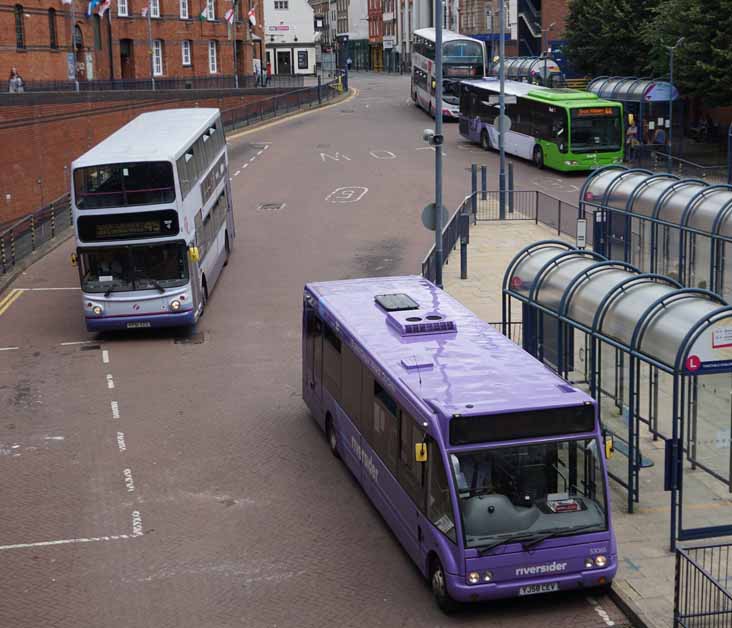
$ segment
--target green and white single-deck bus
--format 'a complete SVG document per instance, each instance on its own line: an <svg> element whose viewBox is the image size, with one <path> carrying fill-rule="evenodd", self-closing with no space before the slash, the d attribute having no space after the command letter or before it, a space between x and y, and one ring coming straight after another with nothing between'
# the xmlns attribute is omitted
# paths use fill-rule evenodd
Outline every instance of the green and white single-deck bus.
<svg viewBox="0 0 732 628"><path fill-rule="evenodd" d="M73 162L72 208L77 248L75 255L79 270L85 320L88 331L193 325L202 314L210 292L228 258L235 235L226 143L220 111L212 107L154 111L140 115Z"/></svg>
<svg viewBox="0 0 732 628"><path fill-rule="evenodd" d="M583 171L623 162L624 137L622 104L598 98L595 94L564 88L554 89L513 81L505 81L506 106L505 111L511 125L504 138L505 152L532 161L540 168L545 166L560 171ZM473 142L478 143L486 150L499 147L497 118L499 114L498 99L500 82L495 77L462 82L460 105L460 134Z"/></svg>

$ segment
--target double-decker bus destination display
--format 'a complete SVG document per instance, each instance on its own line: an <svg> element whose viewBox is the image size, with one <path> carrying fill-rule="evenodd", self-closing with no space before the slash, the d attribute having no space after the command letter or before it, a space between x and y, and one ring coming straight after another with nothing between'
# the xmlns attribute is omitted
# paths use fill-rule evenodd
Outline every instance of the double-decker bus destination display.
<svg viewBox="0 0 732 628"><path fill-rule="evenodd" d="M137 239L172 236L179 234L179 228L177 212L170 210L122 214L87 216L83 216L78 219L79 236L82 241L89 242L112 240Z"/></svg>

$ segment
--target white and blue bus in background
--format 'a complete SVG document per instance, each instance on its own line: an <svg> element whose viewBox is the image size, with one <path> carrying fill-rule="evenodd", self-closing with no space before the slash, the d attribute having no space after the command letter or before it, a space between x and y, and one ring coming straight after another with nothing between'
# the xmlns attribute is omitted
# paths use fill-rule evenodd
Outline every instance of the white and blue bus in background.
<svg viewBox="0 0 732 628"><path fill-rule="evenodd" d="M457 120L460 114L460 80L479 79L485 75L486 63L484 42L449 30L443 30L443 95L442 114L445 118ZM413 40L411 95L414 102L433 116L435 111L435 99L436 77L434 66L435 62L435 28L425 28L413 31Z"/></svg>
<svg viewBox="0 0 732 628"><path fill-rule="evenodd" d="M75 263L78 263L86 325L89 331L193 325L203 313L209 294L228 259L235 235L225 135L219 109L195 108L154 111L140 115L72 163L72 207L76 241Z"/></svg>

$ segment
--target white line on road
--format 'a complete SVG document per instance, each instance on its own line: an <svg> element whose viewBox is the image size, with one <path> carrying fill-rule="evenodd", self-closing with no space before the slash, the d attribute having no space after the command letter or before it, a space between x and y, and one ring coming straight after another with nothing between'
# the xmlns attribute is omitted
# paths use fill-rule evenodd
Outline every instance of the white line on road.
<svg viewBox="0 0 732 628"><path fill-rule="evenodd" d="M257 152L257 156L258 156L262 155L263 151L264 150L261 150Z"/></svg>
<svg viewBox="0 0 732 628"><path fill-rule="evenodd" d="M109 363L109 354L108 350L103 350L102 353L102 359L105 364Z"/></svg>
<svg viewBox="0 0 732 628"><path fill-rule="evenodd" d="M0 347L0 351L10 351L17 350L20 348L16 346L14 347Z"/></svg>
<svg viewBox="0 0 732 628"><path fill-rule="evenodd" d="M119 409L119 405L117 401L112 401L110 402L112 413L113 420L114 419L119 419L120 417Z"/></svg>
<svg viewBox="0 0 732 628"><path fill-rule="evenodd" d="M126 451L126 446L125 437L123 432L117 432L117 442L120 453Z"/></svg>
<svg viewBox="0 0 732 628"><path fill-rule="evenodd" d="M266 145L265 145L263 150L265 150L269 149L270 145L268 144Z"/></svg>
<svg viewBox="0 0 732 628"><path fill-rule="evenodd" d="M91 343L93 341L87 340L84 341L78 341L62 342L61 341L60 346L69 346L87 344Z"/></svg>
<svg viewBox="0 0 732 628"><path fill-rule="evenodd" d="M253 162L256 158L256 156L254 156L250 158L249 161L249 162Z"/></svg>
<svg viewBox="0 0 732 628"><path fill-rule="evenodd" d="M107 374L106 376L107 384L109 389L113 389L116 387L115 386L112 374Z"/></svg>
<svg viewBox="0 0 732 628"><path fill-rule="evenodd" d="M247 168L249 164L250 163L247 163L242 165L242 169Z"/></svg>
<svg viewBox="0 0 732 628"><path fill-rule="evenodd" d="M135 491L134 481L133 481L131 469L127 468L123 470L123 474L127 492L131 493Z"/></svg>
<svg viewBox="0 0 732 628"><path fill-rule="evenodd" d="M39 547L72 544L86 543L117 540L126 540L131 538L135 535L119 534L121 535L115 535L95 537L68 539L30 543L25 543L0 546L0 551L15 549L21 549Z"/></svg>
<svg viewBox="0 0 732 628"><path fill-rule="evenodd" d="M239 170L237 170L234 174L235 177L239 175L241 171Z"/></svg>

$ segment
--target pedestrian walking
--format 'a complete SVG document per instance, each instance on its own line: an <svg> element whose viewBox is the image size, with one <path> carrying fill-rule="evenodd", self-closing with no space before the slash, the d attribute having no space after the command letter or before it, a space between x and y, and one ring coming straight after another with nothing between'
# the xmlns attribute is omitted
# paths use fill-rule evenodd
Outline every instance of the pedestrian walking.
<svg viewBox="0 0 732 628"><path fill-rule="evenodd" d="M347 59L346 64L347 62L347 68L350 73L351 70L352 60L350 56Z"/></svg>
<svg viewBox="0 0 732 628"><path fill-rule="evenodd" d="M268 61L266 65L266 83L267 87L270 84L272 76L272 72L271 63Z"/></svg>
<svg viewBox="0 0 732 628"><path fill-rule="evenodd" d="M20 93L24 92L24 82L22 78L18 72L16 67L14 65L10 72L8 84L9 92L12 93Z"/></svg>

